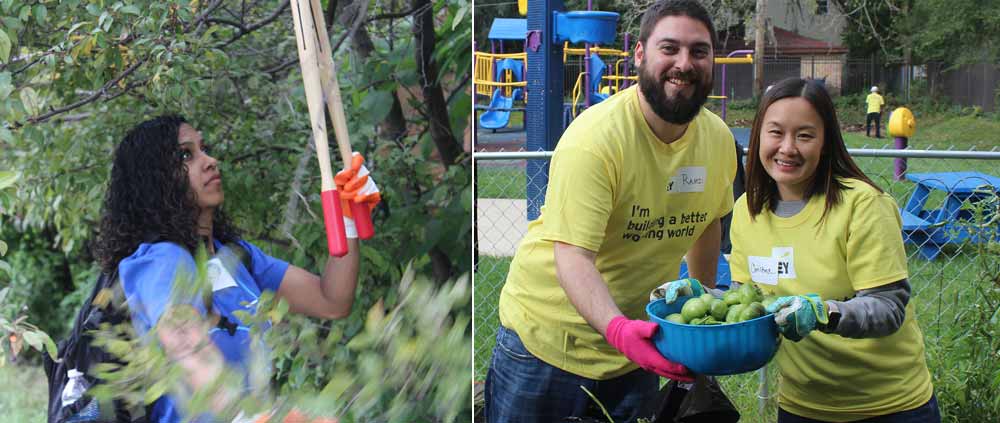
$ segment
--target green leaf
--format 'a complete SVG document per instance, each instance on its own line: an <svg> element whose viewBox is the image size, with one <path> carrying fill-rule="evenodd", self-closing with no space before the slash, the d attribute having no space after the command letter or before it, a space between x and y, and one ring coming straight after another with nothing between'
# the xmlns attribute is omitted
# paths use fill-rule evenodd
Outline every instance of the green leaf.
<svg viewBox="0 0 1000 423"><path fill-rule="evenodd" d="M2 289L0 289L0 304L2 304L6 296L10 290L10 288L9 287L5 287Z"/></svg>
<svg viewBox="0 0 1000 423"><path fill-rule="evenodd" d="M23 339L28 345L37 350L41 351L43 348L43 340L41 336L37 333L33 331L26 331L22 333Z"/></svg>
<svg viewBox="0 0 1000 423"><path fill-rule="evenodd" d="M0 271L3 271L9 275L13 274L13 270L9 264L2 260L0 260Z"/></svg>
<svg viewBox="0 0 1000 423"><path fill-rule="evenodd" d="M34 90L30 87L26 87L21 90L20 95L21 102L27 113L34 115L38 112L39 106L39 102L38 97Z"/></svg>
<svg viewBox="0 0 1000 423"><path fill-rule="evenodd" d="M5 63L9 60L11 48L11 41L6 33L0 28L0 61ZM2 84L0 84L0 90L4 89L3 88ZM7 74L9 83L9 73L3 73ZM0 100L1 99L6 96L0 96Z"/></svg>
<svg viewBox="0 0 1000 423"><path fill-rule="evenodd" d="M463 21L464 15L468 12L469 4L465 4L457 11L454 18L452 22L452 28L453 32L457 26Z"/></svg>
<svg viewBox="0 0 1000 423"><path fill-rule="evenodd" d="M19 11L18 18L21 22L27 22L30 17L31 13L31 9L29 5L25 5L21 7Z"/></svg>
<svg viewBox="0 0 1000 423"><path fill-rule="evenodd" d="M17 173L10 171L0 171L0 190L6 189L14 184L17 179Z"/></svg>
<svg viewBox="0 0 1000 423"><path fill-rule="evenodd" d="M8 72L0 72L0 101L5 100L13 90L14 88L11 82L11 74ZM0 40L2 40L6 35L0 35ZM2 50L2 41L0 41L0 50ZM0 51L0 57L4 54ZM0 29L0 34L4 33ZM5 61L5 60L0 59L0 62Z"/></svg>
<svg viewBox="0 0 1000 423"><path fill-rule="evenodd" d="M122 14L140 15L141 13L140 9L137 6L133 5L128 5L123 7L119 10Z"/></svg>
<svg viewBox="0 0 1000 423"><path fill-rule="evenodd" d="M392 106L392 97L389 92L376 90L370 90L361 103L362 108L369 111L369 115L368 118L373 122L378 122L382 120L386 117Z"/></svg>
<svg viewBox="0 0 1000 423"><path fill-rule="evenodd" d="M47 10L45 6L41 4L38 4L33 7L33 14L35 18L38 25L44 25L47 17Z"/></svg>
<svg viewBox="0 0 1000 423"><path fill-rule="evenodd" d="M8 245L2 240L0 240L0 257L5 256L7 251L8 251Z"/></svg>

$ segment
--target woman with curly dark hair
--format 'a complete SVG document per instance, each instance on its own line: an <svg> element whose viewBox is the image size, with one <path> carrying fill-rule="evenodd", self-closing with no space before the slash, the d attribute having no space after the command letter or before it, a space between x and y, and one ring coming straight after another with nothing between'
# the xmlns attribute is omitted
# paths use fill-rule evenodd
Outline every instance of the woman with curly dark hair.
<svg viewBox="0 0 1000 423"><path fill-rule="evenodd" d="M105 273L118 273L137 334L143 335L155 328L154 334L167 356L185 369L188 387L196 390L213 382L225 367L245 370L250 346L249 329L235 312L255 312L260 293L270 290L287 302L291 311L325 319L337 319L349 316L355 295L359 261L357 236L350 218L345 218L349 251L343 258L329 257L321 277L268 255L242 238L222 211L224 196L221 171L201 134L180 116L163 116L138 124L125 137L115 151L96 251ZM336 175L342 201L367 202L370 211L380 199L377 187L357 155L351 168ZM202 247L208 252L207 275L212 287L211 305L192 292L184 293L182 287L194 283L196 272L195 252ZM168 394L157 399L151 408L150 421L171 422L186 420L177 404ZM228 404L237 398L230 393L212 403ZM167 316L206 316L180 325L183 320ZM216 316L222 324L211 326L209 315ZM204 344L214 348L200 348Z"/></svg>

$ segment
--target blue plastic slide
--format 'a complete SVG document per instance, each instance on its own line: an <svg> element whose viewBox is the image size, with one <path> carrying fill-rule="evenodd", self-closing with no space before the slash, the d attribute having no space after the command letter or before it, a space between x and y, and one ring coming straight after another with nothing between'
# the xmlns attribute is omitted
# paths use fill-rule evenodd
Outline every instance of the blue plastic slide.
<svg viewBox="0 0 1000 423"><path fill-rule="evenodd" d="M607 67L603 60L602 61L598 55L594 54L590 56L590 81L589 81L591 89L590 98L590 104L594 105L608 98L610 94L604 94L599 91L599 86Z"/></svg>
<svg viewBox="0 0 1000 423"><path fill-rule="evenodd" d="M515 89L511 97L504 96L502 93L503 88L497 88L493 93L488 110L480 116L479 121L480 127L488 129L498 129L506 127L509 123L510 113L510 109L513 105L514 97L518 96L520 89Z"/></svg>

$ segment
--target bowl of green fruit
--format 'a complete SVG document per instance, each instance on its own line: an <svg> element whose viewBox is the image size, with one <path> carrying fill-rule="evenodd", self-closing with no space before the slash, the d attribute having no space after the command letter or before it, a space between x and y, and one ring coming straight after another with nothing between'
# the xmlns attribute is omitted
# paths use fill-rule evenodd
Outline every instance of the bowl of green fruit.
<svg viewBox="0 0 1000 423"><path fill-rule="evenodd" d="M738 289L727 291L720 299L706 293L699 297L683 296L668 305L662 298L651 302L645 307L651 321L656 322L661 329L653 336L654 345L664 357L688 367L693 373L718 376L743 373L759 369L772 359L777 351L780 338L773 314L768 314L764 308L775 298L765 298L757 287L745 283Z"/></svg>

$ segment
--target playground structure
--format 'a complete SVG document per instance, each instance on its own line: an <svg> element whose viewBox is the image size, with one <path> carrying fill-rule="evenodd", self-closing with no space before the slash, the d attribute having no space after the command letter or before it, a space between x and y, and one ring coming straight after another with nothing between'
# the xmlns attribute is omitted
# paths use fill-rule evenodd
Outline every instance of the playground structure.
<svg viewBox="0 0 1000 423"><path fill-rule="evenodd" d="M490 53L474 51L474 81L476 95L490 98L489 105L485 107L477 105L476 110L485 110L478 120L479 127L493 130L508 127L511 112L525 112L525 107L514 107L516 102L526 101L527 52L504 53L504 41L525 41L527 36L526 19L496 18L489 31ZM562 67L575 63L581 64L582 69L576 75L569 102L563 105L562 124L564 128L583 110L634 84L638 77L632 74L632 53L630 43L630 35L626 33L623 37L623 48L619 50L585 42L582 48L570 46L570 40L583 39L570 33L562 43ZM726 87L726 66L733 64L752 64L752 50L732 51L727 57L716 58L715 63L721 66L721 86ZM721 101L721 115L725 120L728 98L724 96L708 96ZM562 25L567 28L566 17Z"/></svg>
<svg viewBox="0 0 1000 423"><path fill-rule="evenodd" d="M504 41L524 41L527 32L525 19L496 18L493 23L488 36L490 43L490 53L476 52L474 63L474 83L476 96L483 95L490 98L490 102L484 114L478 118L478 125L483 128L494 130L506 127L509 123L511 112L519 111L523 112L524 108L514 108L514 102L524 100L526 65L526 53L504 53ZM476 106L476 110L484 110L481 106Z"/></svg>

